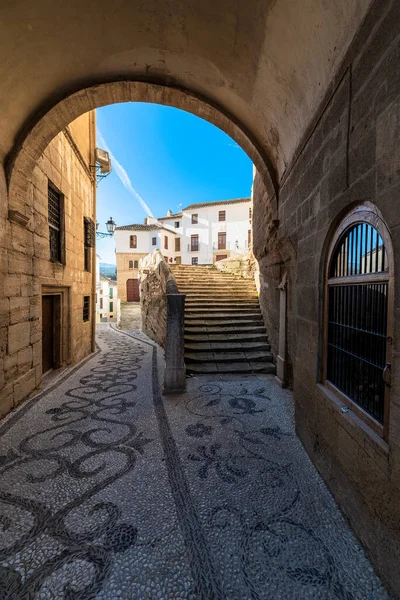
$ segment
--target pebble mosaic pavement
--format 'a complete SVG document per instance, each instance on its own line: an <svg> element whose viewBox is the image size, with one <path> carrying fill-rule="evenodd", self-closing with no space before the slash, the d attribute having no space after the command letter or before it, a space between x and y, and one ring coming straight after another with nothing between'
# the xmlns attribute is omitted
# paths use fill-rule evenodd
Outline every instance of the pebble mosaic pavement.
<svg viewBox="0 0 400 600"><path fill-rule="evenodd" d="M132 600L137 599L168 600L389 600L365 555L294 434L290 393L280 389L270 375L212 381L202 378L190 378L186 395L162 397L159 382L163 355L142 333L125 334L103 324L98 330L99 351L53 387L28 402L2 422L0 444L0 600L64 599L69 600Z"/></svg>

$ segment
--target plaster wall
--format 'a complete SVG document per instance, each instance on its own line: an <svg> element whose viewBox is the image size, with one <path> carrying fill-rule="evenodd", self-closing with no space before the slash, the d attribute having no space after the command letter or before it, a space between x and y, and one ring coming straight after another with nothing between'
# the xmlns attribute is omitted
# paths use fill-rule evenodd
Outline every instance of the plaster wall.
<svg viewBox="0 0 400 600"><path fill-rule="evenodd" d="M0 119L0 159L9 154L29 121L34 121L46 107L78 89L113 80L145 80L188 90L194 95L205 97L211 104L219 106L245 129L272 163L277 173L282 174L293 156L299 141L372 0L338 0L331 2L304 0L301 5L291 0L249 0L245 3L229 0L194 2L190 0L147 0L143 2L120 1L111 11L109 2L71 0L67 3L23 0L2 3L0 15L0 56L7 57L0 65L0 104L2 108Z"/></svg>
<svg viewBox="0 0 400 600"><path fill-rule="evenodd" d="M256 176L254 187L254 252L259 264L261 305L275 355L278 347L279 299L278 286L286 270L288 276L288 327L289 379L293 380L297 431L302 441L372 558L376 567L396 599L400 597L400 391L400 218L399 204L400 182L400 82L398 75L400 52L400 5L395 2L381 2L368 16L331 87L332 92L323 103L303 141L298 159L282 182L279 203L266 192L260 177ZM392 381L388 441L381 439L352 412L342 413L340 403L321 386L323 276L326 248L336 225L352 206L369 200L378 207L390 230L394 250L395 324L392 359Z"/></svg>

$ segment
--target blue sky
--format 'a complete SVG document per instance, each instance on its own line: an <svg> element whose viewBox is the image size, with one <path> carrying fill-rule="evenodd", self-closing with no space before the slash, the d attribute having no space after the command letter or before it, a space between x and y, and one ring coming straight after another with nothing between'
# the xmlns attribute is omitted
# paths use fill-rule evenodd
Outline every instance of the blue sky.
<svg viewBox="0 0 400 600"><path fill-rule="evenodd" d="M111 215L118 225L141 223L146 216L146 205L155 217L164 216L169 208L174 212L179 210L179 205L185 206L194 202L202 202L250 196L252 181L252 162L237 144L223 132L206 121L180 110L153 104L139 103L128 103L108 106L97 110L98 147L107 146L115 158L112 173L101 181L97 189L97 217L100 231L105 231L105 223ZM115 263L115 245L112 239L104 240L98 239L97 250L102 262Z"/></svg>

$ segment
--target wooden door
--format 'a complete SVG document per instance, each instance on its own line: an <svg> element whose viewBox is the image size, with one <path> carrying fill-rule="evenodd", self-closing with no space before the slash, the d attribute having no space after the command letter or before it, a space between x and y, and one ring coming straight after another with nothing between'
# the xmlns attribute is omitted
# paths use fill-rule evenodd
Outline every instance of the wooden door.
<svg viewBox="0 0 400 600"><path fill-rule="evenodd" d="M128 279L127 282L127 301L130 302L137 302L140 300L139 293L139 280L137 279Z"/></svg>
<svg viewBox="0 0 400 600"><path fill-rule="evenodd" d="M54 296L48 295L43 295L42 298L42 372L45 373L53 368L55 364L54 337L54 324L55 313L54 306L55 308Z"/></svg>
<svg viewBox="0 0 400 600"><path fill-rule="evenodd" d="M177 258L176 256L176 260L175 262L180 265L181 263L181 258L179 255Z"/></svg>
<svg viewBox="0 0 400 600"><path fill-rule="evenodd" d="M216 259L214 260L218 261L223 260L227 258L227 255L225 254L221 255L216 255Z"/></svg>

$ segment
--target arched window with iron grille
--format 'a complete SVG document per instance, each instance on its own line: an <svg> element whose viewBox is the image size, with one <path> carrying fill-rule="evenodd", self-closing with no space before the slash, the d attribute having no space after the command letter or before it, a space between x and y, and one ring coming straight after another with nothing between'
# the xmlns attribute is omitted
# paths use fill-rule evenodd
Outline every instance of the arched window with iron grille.
<svg viewBox="0 0 400 600"><path fill-rule="evenodd" d="M324 373L325 383L338 395L345 405L351 409L380 435L387 438L388 424L392 338L393 302L392 298L393 282L392 266L393 262L390 235L385 224L372 204L366 203L352 211L343 221L334 235L327 263L326 278L326 297L325 358Z"/></svg>

